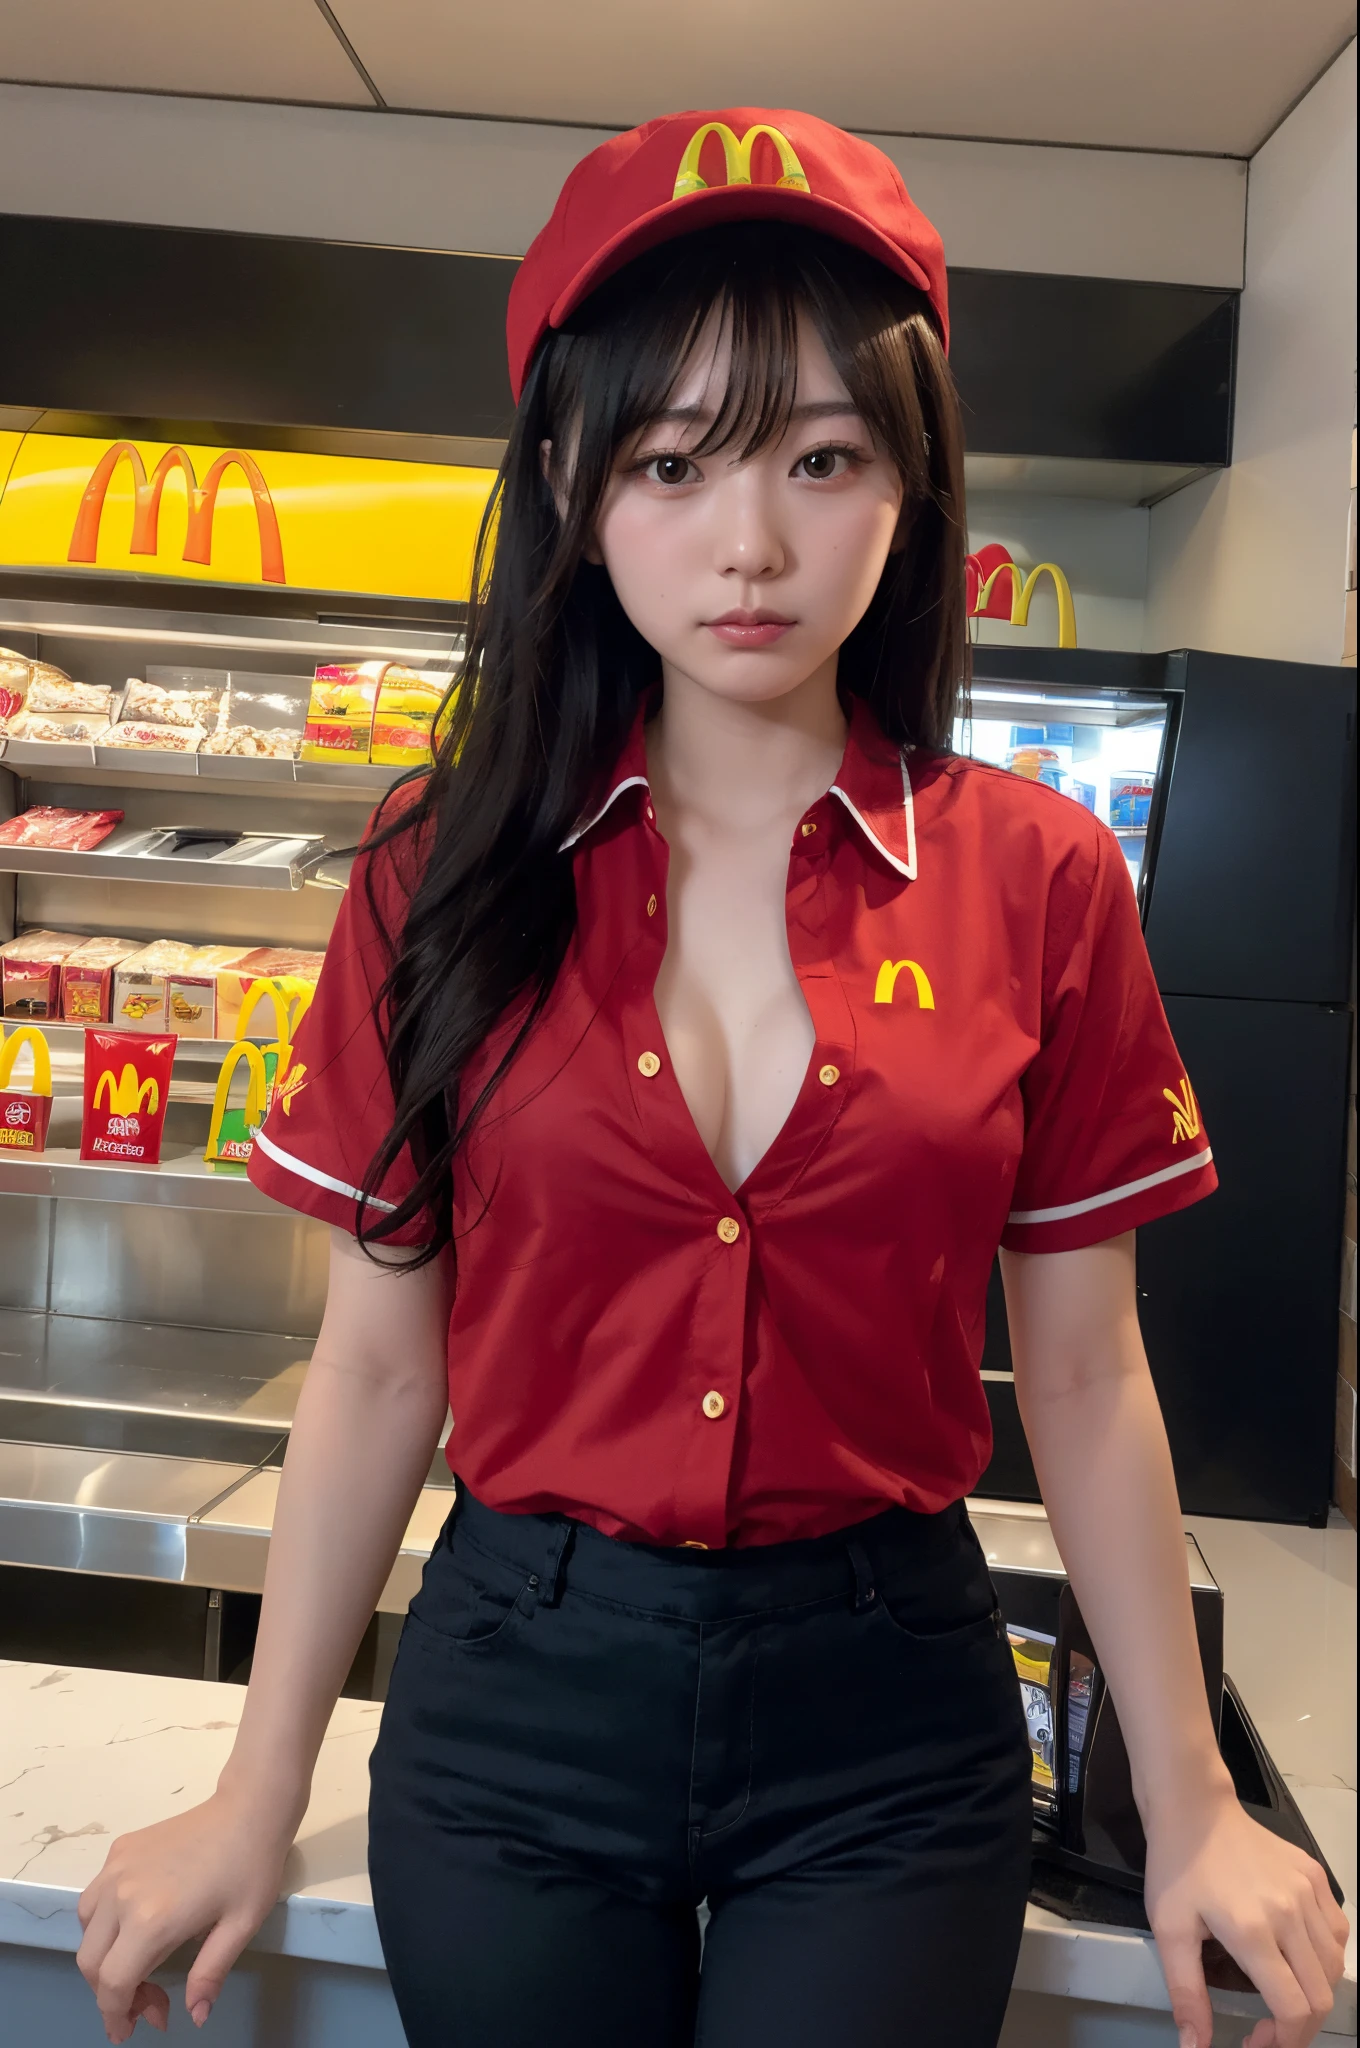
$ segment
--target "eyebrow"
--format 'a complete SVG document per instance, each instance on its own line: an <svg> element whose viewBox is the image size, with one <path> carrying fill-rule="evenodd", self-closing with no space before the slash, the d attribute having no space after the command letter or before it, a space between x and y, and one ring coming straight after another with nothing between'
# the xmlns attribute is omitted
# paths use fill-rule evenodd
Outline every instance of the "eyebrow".
<svg viewBox="0 0 1360 2048"><path fill-rule="evenodd" d="M788 416L790 425L834 417L863 417L849 397L844 401L835 400L795 403ZM695 424L711 421L717 416L712 408L698 405L663 407L647 420L644 431L665 424Z"/></svg>

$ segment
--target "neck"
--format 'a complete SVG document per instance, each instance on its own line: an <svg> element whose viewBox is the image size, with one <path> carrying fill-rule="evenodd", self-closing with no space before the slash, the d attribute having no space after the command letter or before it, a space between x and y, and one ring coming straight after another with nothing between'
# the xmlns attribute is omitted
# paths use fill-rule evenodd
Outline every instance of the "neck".
<svg viewBox="0 0 1360 2048"><path fill-rule="evenodd" d="M730 823L756 824L786 815L796 818L831 785L844 751L848 725L836 693L836 660L834 656L796 689L768 702L744 702L720 696L665 666L663 707L647 730L648 771L660 819L677 809Z"/></svg>

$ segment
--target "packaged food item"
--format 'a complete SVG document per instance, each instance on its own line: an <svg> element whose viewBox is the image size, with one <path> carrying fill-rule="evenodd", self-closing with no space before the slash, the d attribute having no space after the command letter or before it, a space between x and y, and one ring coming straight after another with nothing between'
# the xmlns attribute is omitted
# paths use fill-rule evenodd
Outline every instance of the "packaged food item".
<svg viewBox="0 0 1360 2048"><path fill-rule="evenodd" d="M26 709L8 720L8 734L11 738L46 744L87 744L103 738L109 730L106 720L74 714L68 717L40 715Z"/></svg>
<svg viewBox="0 0 1360 2048"><path fill-rule="evenodd" d="M210 731L216 724L223 693L221 686L165 687L160 683L129 678L120 713L120 721L145 723L153 726L182 728L198 726Z"/></svg>
<svg viewBox="0 0 1360 2048"><path fill-rule="evenodd" d="M31 682L32 664L28 659L7 648L0 647L0 728L8 728L8 722L23 710Z"/></svg>
<svg viewBox="0 0 1360 2048"><path fill-rule="evenodd" d="M1113 828L1129 830L1147 830L1155 785L1152 781L1139 778L1120 782L1112 781L1110 793L1110 824Z"/></svg>
<svg viewBox="0 0 1360 2048"><path fill-rule="evenodd" d="M53 1103L50 1053L44 1033L32 1026L22 1025L8 1035L0 1049L0 1148L12 1151L43 1152ZM32 1077L27 1088L15 1084L15 1067L25 1050L30 1054Z"/></svg>
<svg viewBox="0 0 1360 2048"><path fill-rule="evenodd" d="M181 1037L203 1039L229 1035L216 1030L216 1000L219 972L241 958L248 949L229 945L204 945L192 949L192 960L168 971L166 977L166 1011L168 1023Z"/></svg>
<svg viewBox="0 0 1360 2048"><path fill-rule="evenodd" d="M111 1021L125 1031L159 1034L168 1029L168 975L190 968L197 948L179 941L160 940L145 946L127 956L115 966Z"/></svg>
<svg viewBox="0 0 1360 2048"><path fill-rule="evenodd" d="M0 844L75 851L91 851L110 835L123 820L122 810L81 811L49 806L35 806L7 821L0 828Z"/></svg>
<svg viewBox="0 0 1360 2048"><path fill-rule="evenodd" d="M263 947L247 951L218 975L216 1017L218 1038L254 1038L289 1043L318 979L325 954Z"/></svg>
<svg viewBox="0 0 1360 2048"><path fill-rule="evenodd" d="M219 1072L214 1098L208 1143L203 1156L208 1163L243 1168L251 1156L256 1134L270 1107L274 1082L279 1071L280 1056L273 1046L263 1049L247 1041L238 1041L229 1048ZM229 1101L236 1074L243 1065L246 1073L244 1102L237 1106Z"/></svg>
<svg viewBox="0 0 1360 2048"><path fill-rule="evenodd" d="M107 724L112 716L113 689L105 685L93 685L72 681L57 671L35 665L28 694L27 708L34 712L49 714L78 714L84 717L94 717Z"/></svg>
<svg viewBox="0 0 1360 2048"><path fill-rule="evenodd" d="M88 1024L110 1021L114 971L120 962L142 948L139 941L101 936L85 940L64 960L61 978L61 1015L65 1022Z"/></svg>
<svg viewBox="0 0 1360 2048"><path fill-rule="evenodd" d="M1032 1753L1032 1797L1036 1809L1050 1813L1056 1809L1055 1722L1051 1689L1051 1667L1057 1638L1038 1631L1007 1624L1007 1634L1016 1667Z"/></svg>
<svg viewBox="0 0 1360 2048"><path fill-rule="evenodd" d="M121 719L101 736L103 746L157 751L196 752L206 735L203 728L196 724L177 726L145 724Z"/></svg>
<svg viewBox="0 0 1360 2048"><path fill-rule="evenodd" d="M378 662L355 664L326 664L316 667L301 748L302 760L365 763L369 760L375 703L382 676L390 664Z"/></svg>
<svg viewBox="0 0 1360 2048"><path fill-rule="evenodd" d="M375 763L403 766L418 766L428 763L432 756L434 725L453 676L447 673L415 671L395 663L388 665L380 681L374 713L370 758Z"/></svg>
<svg viewBox="0 0 1360 2048"><path fill-rule="evenodd" d="M1027 744L1010 748L1005 759L1005 766L1012 772L1023 777L1058 787L1061 770L1061 757L1053 747L1040 744Z"/></svg>
<svg viewBox="0 0 1360 2048"><path fill-rule="evenodd" d="M199 751L206 755L246 758L296 758L300 743L299 735L283 729L261 729L249 726L238 726L210 734Z"/></svg>
<svg viewBox="0 0 1360 2048"><path fill-rule="evenodd" d="M152 1038L138 1033L86 1029L85 1044L81 1159L152 1165L159 1162L176 1045L174 1033Z"/></svg>
<svg viewBox="0 0 1360 2048"><path fill-rule="evenodd" d="M0 946L0 979L5 1017L32 1020L60 1017L60 986L63 963L85 941L75 934L36 930L18 936Z"/></svg>

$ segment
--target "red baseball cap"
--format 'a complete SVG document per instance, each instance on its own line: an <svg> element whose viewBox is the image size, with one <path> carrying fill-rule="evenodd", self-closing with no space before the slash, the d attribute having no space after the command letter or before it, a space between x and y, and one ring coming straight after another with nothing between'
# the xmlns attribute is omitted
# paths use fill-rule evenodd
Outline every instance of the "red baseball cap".
<svg viewBox="0 0 1360 2048"><path fill-rule="evenodd" d="M676 236L715 224L748 219L779 219L800 223L850 244L876 258L927 295L948 346L947 286L942 238L908 195L898 168L875 146L811 115L790 110L733 108L665 116L604 142L572 169L548 222L527 251L511 288L507 318L510 379L517 402L537 343L549 328L559 327L597 286L634 257Z"/></svg>

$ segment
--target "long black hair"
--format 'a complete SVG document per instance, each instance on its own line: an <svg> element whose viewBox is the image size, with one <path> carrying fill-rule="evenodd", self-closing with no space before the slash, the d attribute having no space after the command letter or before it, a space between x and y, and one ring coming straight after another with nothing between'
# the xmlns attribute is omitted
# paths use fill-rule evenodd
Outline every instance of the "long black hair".
<svg viewBox="0 0 1360 2048"><path fill-rule="evenodd" d="M710 316L731 340L728 391L695 454L727 447L749 455L783 435L796 392L798 313L809 315L862 417L903 478L903 524L869 608L840 650L838 688L863 698L891 740L943 749L967 665L962 432L953 381L925 295L850 246L798 227L759 221L692 232L637 259L596 291L562 329L545 335L532 364L476 549L465 658L431 773L380 813L367 844L399 855L411 885L403 927L389 933L391 966L381 1006L396 1118L367 1175L360 1236L375 1243L422 1215L429 1258L453 1242L451 1163L546 1002L571 937L576 913L571 857L560 850L624 745L640 698L660 681L660 659L626 618L605 570L585 559L597 511L621 450L663 407ZM475 1101L459 1101L459 1077L494 1025L516 1019L508 1050ZM411 1194L390 1212L368 1200L408 1145L418 1174ZM540 448L552 443L552 473L545 479Z"/></svg>

